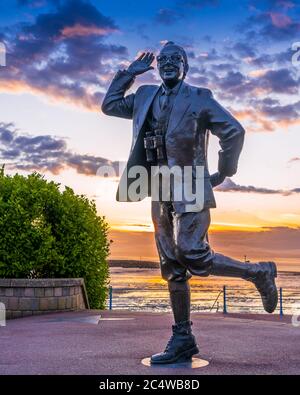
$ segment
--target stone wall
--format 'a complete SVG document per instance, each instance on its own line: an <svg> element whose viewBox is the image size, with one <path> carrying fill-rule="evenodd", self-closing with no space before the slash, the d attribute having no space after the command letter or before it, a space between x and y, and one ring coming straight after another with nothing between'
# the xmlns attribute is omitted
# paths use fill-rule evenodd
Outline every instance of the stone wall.
<svg viewBox="0 0 300 395"><path fill-rule="evenodd" d="M89 308L89 304L83 279L80 278L76 279L0 279L0 302L5 305L7 319L27 316L62 311L70 311L81 310Z"/></svg>

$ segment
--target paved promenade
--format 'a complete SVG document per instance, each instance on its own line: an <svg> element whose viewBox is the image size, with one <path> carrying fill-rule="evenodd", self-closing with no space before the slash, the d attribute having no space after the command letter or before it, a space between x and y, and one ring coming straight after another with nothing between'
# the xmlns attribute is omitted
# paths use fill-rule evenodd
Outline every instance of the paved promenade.
<svg viewBox="0 0 300 395"><path fill-rule="evenodd" d="M205 375L210 374L300 374L300 327L292 327L290 316L281 319L277 316L203 314L197 313L193 314L194 330L201 351L200 357L209 361L209 366L199 369L156 367L150 368L142 365L140 361L144 358L163 349L170 335L171 315L166 313L139 313L115 311L99 311L92 310L76 313L61 313L9 320L6 327L0 327L0 374L91 374L96 375L119 374L179 374Z"/></svg>

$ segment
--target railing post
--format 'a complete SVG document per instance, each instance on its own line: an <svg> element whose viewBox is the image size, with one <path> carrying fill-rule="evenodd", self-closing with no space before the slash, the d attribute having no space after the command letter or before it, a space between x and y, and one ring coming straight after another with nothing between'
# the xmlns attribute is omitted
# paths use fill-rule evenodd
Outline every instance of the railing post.
<svg viewBox="0 0 300 395"><path fill-rule="evenodd" d="M109 310L112 310L112 292L113 290L111 285L109 288Z"/></svg>
<svg viewBox="0 0 300 395"><path fill-rule="evenodd" d="M280 304L279 302L280 306L279 306L280 308L280 317L283 317L284 313L283 312L283 290L281 286L280 288L280 296L279 300Z"/></svg>
<svg viewBox="0 0 300 395"><path fill-rule="evenodd" d="M223 289L223 314L227 314L227 307L226 292L226 287L224 284Z"/></svg>

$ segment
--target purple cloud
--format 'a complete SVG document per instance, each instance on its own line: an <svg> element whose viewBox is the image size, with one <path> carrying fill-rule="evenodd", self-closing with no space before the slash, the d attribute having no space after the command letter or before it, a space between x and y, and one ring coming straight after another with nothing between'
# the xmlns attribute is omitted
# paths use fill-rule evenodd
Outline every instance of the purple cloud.
<svg viewBox="0 0 300 395"><path fill-rule="evenodd" d="M280 69L276 70L272 70L268 71L260 78L259 85L263 88L265 88L273 92L279 93L290 94L297 94L299 87L299 79L294 78L291 73L290 69Z"/></svg>
<svg viewBox="0 0 300 395"><path fill-rule="evenodd" d="M230 178L226 178L224 182L222 184L215 188L217 191L222 192L239 192L248 193L269 194L267 195L279 194L284 196L288 196L295 193L300 193L300 188L296 188L289 190L271 189L262 187L248 186L239 185L233 182Z"/></svg>
<svg viewBox="0 0 300 395"><path fill-rule="evenodd" d="M68 148L65 140L51 135L44 135L34 136L22 134L16 131L14 124L10 124L0 123L0 159L10 168L16 170L36 171L43 172L49 171L54 174L58 174L66 168L71 168L75 169L77 173L87 175L96 175L97 171L100 166L112 166L118 176L118 162L113 162L105 158L95 156L86 154L80 154L72 152Z"/></svg>
<svg viewBox="0 0 300 395"><path fill-rule="evenodd" d="M34 23L17 25L13 33L11 28L3 36L8 48L7 59L7 67L1 71L0 78L2 89L13 90L24 89L36 91L55 97L79 104L91 109L99 109L99 101L103 94L99 87L104 87L114 71L108 63L115 59L118 64L127 59L127 50L124 46L105 43L105 37L118 29L113 20L105 16L94 6L90 3L82 0L71 0L61 4L57 3L55 11L39 14Z"/></svg>

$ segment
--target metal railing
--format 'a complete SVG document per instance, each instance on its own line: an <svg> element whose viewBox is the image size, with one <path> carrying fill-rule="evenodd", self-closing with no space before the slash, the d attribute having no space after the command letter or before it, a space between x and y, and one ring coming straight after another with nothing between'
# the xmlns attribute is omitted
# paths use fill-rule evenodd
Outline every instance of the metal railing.
<svg viewBox="0 0 300 395"><path fill-rule="evenodd" d="M253 288L232 287L224 285L222 289L212 288L192 287L191 308L192 311L203 311L216 312L221 311L225 314L232 312L264 313L264 311L259 293ZM142 311L170 311L169 299L169 295L166 287L132 288L125 288L109 287L108 299L107 304L109 310L116 309ZM278 306L275 312L282 316L285 314L295 314L296 310L300 312L300 290L295 288L285 288L279 287L279 301Z"/></svg>

